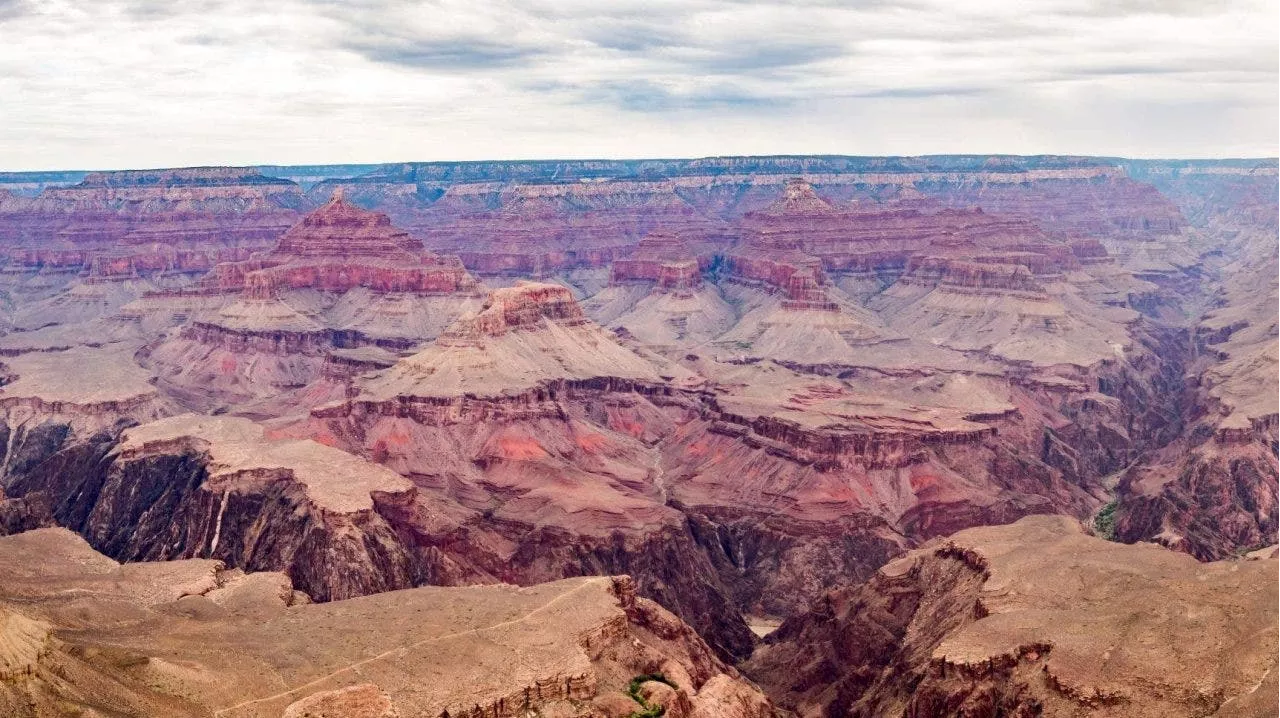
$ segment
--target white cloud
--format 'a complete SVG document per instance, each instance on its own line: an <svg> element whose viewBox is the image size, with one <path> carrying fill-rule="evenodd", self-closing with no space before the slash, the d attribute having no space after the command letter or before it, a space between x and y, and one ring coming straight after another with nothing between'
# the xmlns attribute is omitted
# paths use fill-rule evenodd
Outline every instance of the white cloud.
<svg viewBox="0 0 1280 718"><path fill-rule="evenodd" d="M1041 2L924 0L766 3L726 0L540 0L518 3L472 0L405 3L388 0L231 0L92 2L65 0L0 0L0 169L67 168L504 158L795 153L908 154L959 152L1068 153L1144 156L1277 155L1277 4L1269 0Z"/></svg>

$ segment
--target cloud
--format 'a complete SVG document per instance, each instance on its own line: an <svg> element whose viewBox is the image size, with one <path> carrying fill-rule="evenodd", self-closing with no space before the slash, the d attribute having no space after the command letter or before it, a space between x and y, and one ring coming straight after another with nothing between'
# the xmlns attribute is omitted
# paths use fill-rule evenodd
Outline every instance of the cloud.
<svg viewBox="0 0 1280 718"><path fill-rule="evenodd" d="M1277 154L1277 6L1270 0L1043 0L1032 7L1010 0L955 3L947 0L781 1L727 0L425 0L230 0L83 2L72 0L0 0L0 156L8 169L270 162L389 161L405 159L812 152L866 154L987 151L1139 155Z"/></svg>
<svg viewBox="0 0 1280 718"><path fill-rule="evenodd" d="M32 11L32 7L28 0L0 0L0 22L26 14Z"/></svg>
<svg viewBox="0 0 1280 718"><path fill-rule="evenodd" d="M989 92L991 88L956 85L951 86L918 87L876 90L863 93L853 93L853 97L868 99L879 98L891 99L896 98L901 99L908 98L912 99L946 97L974 96Z"/></svg>
<svg viewBox="0 0 1280 718"><path fill-rule="evenodd" d="M409 38L377 37L346 44L346 48L354 51L373 61L411 67L444 70L479 70L503 67L526 62L542 54L542 50L535 48L525 48L494 43L483 39L432 39L420 40Z"/></svg>
<svg viewBox="0 0 1280 718"><path fill-rule="evenodd" d="M689 58L685 62L691 70L698 70L720 74L748 74L807 65L844 56L849 51L841 45L833 43L770 43L766 42L744 46L736 45L698 48L703 54Z"/></svg>
<svg viewBox="0 0 1280 718"><path fill-rule="evenodd" d="M640 80L607 82L587 87L568 87L558 88L576 93L576 103L586 105L605 104L633 112L658 113L679 111L724 110L758 110L776 107L788 101L780 98L752 94L731 86L723 85L683 90L664 86L651 80Z"/></svg>
<svg viewBox="0 0 1280 718"><path fill-rule="evenodd" d="M232 7L228 0L185 0L180 3L171 2L166 0L129 0L121 5L121 11L130 18L145 22L200 14L218 13Z"/></svg>
<svg viewBox="0 0 1280 718"><path fill-rule="evenodd" d="M1062 11L1065 14L1092 17L1118 17L1136 15L1159 15L1192 17L1213 15L1220 12L1230 4L1221 0L1098 0L1098 1L1065 7Z"/></svg>

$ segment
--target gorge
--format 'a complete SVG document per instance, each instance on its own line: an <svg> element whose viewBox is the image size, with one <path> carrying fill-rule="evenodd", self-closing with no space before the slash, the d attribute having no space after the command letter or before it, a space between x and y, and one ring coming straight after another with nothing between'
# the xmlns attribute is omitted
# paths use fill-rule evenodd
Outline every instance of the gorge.
<svg viewBox="0 0 1280 718"><path fill-rule="evenodd" d="M1278 165L1275 160L1178 161L1052 156L771 157L670 160L433 162L308 169L305 182L268 167L97 172L55 179L0 175L0 364L0 712L37 717L74 704L89 715L280 716L630 715L655 705L675 716L963 716L1274 715L1276 670ZM22 562L30 553L49 556L41 571Z"/></svg>

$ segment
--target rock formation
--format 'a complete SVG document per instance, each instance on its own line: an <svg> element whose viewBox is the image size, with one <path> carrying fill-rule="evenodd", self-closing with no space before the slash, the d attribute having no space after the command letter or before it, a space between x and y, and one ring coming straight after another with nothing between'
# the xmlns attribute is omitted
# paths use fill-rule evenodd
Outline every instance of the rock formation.
<svg viewBox="0 0 1280 718"><path fill-rule="evenodd" d="M78 264L89 264L98 252L114 250L122 245L144 246L156 244L186 249L198 246L205 251L220 247L263 246L293 223L306 202L299 188L294 182L265 176L253 169L208 167L165 170L97 172L87 174L77 185L45 188L37 197L0 196L0 236L26 249L19 262L34 268L52 261L68 264L69 253L60 260L44 251L44 245L55 240L80 253ZM136 255L142 250L130 249Z"/></svg>
<svg viewBox="0 0 1280 718"><path fill-rule="evenodd" d="M522 589L509 586L417 589L313 605L280 574L227 571L215 560L119 564L97 553L64 529L46 529L0 539L0 621L5 637L0 649L0 710L16 718L40 716L69 705L152 716L328 716L489 715L501 718L531 712L629 716L640 707L627 691L629 682L660 681L663 691L646 690L645 695L690 718L764 718L772 714L769 700L714 656L692 630L660 607L636 595L628 577L574 579ZM82 596L71 606L57 597L72 593ZM38 571L28 560L33 553L43 557Z"/></svg>
<svg viewBox="0 0 1280 718"><path fill-rule="evenodd" d="M1114 534L1123 541L1152 540L1207 560L1223 559L1272 542L1277 529L1277 430L1280 407L1277 403L1277 290L1274 210L1269 214L1257 205L1256 190L1275 184L1275 172L1249 170L1252 187L1228 164L1220 180L1207 181L1200 172L1181 169L1189 178L1170 182L1192 182L1203 194L1181 190L1175 193L1202 232L1220 241L1197 271L1221 276L1223 286L1196 328L1192 342L1197 351L1199 380L1187 388L1184 401L1188 427L1176 441L1130 468L1120 477L1114 509Z"/></svg>
<svg viewBox="0 0 1280 718"><path fill-rule="evenodd" d="M337 191L328 203L306 216L284 234L273 249L243 262L219 264L209 278L208 284L219 291L243 291L249 298L270 298L287 289L311 288L331 292L345 292L359 286L379 292L406 292L422 294L448 294L474 290L476 284L457 259L424 252L421 242L394 227L387 215L367 211L345 201L341 191Z"/></svg>
<svg viewBox="0 0 1280 718"><path fill-rule="evenodd" d="M697 237L721 238L729 228L691 207L680 195L678 186L668 181L617 180L597 183L549 183L505 185L487 182L444 188L433 185L443 196L427 208L401 208L396 218L421 235L430 248L459 255L468 268L482 275L518 276L540 278L569 269L606 267L611 260L625 255L642 236L661 228L677 228Z"/></svg>
<svg viewBox="0 0 1280 718"><path fill-rule="evenodd" d="M704 343L727 331L736 320L735 312L725 301L718 288L704 280L703 274L718 262L714 247L670 230L656 230L647 236L625 257L614 260L611 266L609 286L591 296L585 304L586 311L597 321L611 328L621 328L644 343L653 346L692 346Z"/></svg>
<svg viewBox="0 0 1280 718"><path fill-rule="evenodd" d="M1154 546L1123 546L1085 535L1073 521L1059 517L1029 517L1011 525L967 530L890 562L863 586L826 595L807 612L788 621L760 647L744 669L783 705L802 716L851 715L968 716L974 718L1002 715L1263 716L1276 711L1277 562L1274 558L1204 564Z"/></svg>
<svg viewBox="0 0 1280 718"><path fill-rule="evenodd" d="M218 264L202 281L197 295L238 294L236 301L194 317L181 333L148 350L147 359L167 381L204 397L189 396L189 405L206 410L217 402L249 400L269 388L280 392L298 389L321 377L327 350L372 345L400 351L434 338L452 319L479 301L476 282L455 257L442 257L423 251L421 243L392 225L387 215L366 211L345 201L340 190L328 203L308 215L283 235L274 248L243 261ZM147 298L163 307L183 302L192 292L157 292ZM334 386L312 396L312 402L337 398L342 388Z"/></svg>
<svg viewBox="0 0 1280 718"><path fill-rule="evenodd" d="M636 594L658 602L698 632L719 661L747 657L765 627L808 612L816 599L884 589L906 599L853 621L868 632L821 667L788 652L803 678L764 681L790 707L869 705L861 714L940 714L1069 705L1080 712L1202 700L1138 671L1130 693L1075 671L1069 635L993 647L971 662L933 664L933 650L978 621L947 596L975 597L999 582L957 569L970 548L919 558L919 575L876 572L899 555L961 530L1055 513L1122 542L1162 544L1154 568L1236 557L1271 542L1277 523L1274 161L1155 162L1063 157L964 156L916 158L767 157L670 160L395 164L376 168L270 168L307 189L238 169L0 177L2 242L0 343L0 534L55 524L71 528L114 561L220 561L232 571L280 571L315 600L336 605L417 587L506 583L527 587L585 576L631 575ZM657 665L597 672L597 684L624 687L642 671L667 675L600 698L578 682L590 660L564 684L583 713L689 715L698 703L758 707L729 677L685 684ZM302 682L281 678L263 690L271 714L404 713L403 690L367 677L294 695ZM506 686L483 699L427 706L433 715L513 710ZM1204 706L1248 704L1236 683L1218 676L1203 683ZM145 669L92 664L146 693ZM1049 528L1009 528L1020 552ZM1156 549L1106 545L1106 559ZM1099 569L1105 585L1132 588L1115 571ZM489 681L488 662L466 675Z"/></svg>

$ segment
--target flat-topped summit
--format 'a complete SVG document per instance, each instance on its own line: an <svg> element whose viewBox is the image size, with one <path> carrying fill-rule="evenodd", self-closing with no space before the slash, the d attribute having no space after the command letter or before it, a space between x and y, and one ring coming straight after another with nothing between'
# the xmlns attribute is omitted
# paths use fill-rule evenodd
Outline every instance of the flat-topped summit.
<svg viewBox="0 0 1280 718"><path fill-rule="evenodd" d="M266 184L295 186L295 182L285 179L263 175L258 169L249 167L192 167L186 168L143 170L128 170L89 172L76 187L81 188L168 186L214 186L221 185Z"/></svg>
<svg viewBox="0 0 1280 718"><path fill-rule="evenodd" d="M449 334L500 336L514 330L536 328L546 318L562 324L574 325L586 322L586 317L569 289L561 285L520 281L515 286L496 289L492 291L481 310L473 316L461 318Z"/></svg>
<svg viewBox="0 0 1280 718"><path fill-rule="evenodd" d="M207 455L207 486L211 491L234 490L250 493L273 481L295 482L304 487L307 499L316 507L332 513L350 513L373 510L372 493L402 494L413 490L410 482L389 469L328 446L309 440L288 439L276 441L267 438L263 427L246 418L185 414L155 421L127 430L117 450L122 462L172 451L179 445Z"/></svg>
<svg viewBox="0 0 1280 718"><path fill-rule="evenodd" d="M653 282L665 290L687 291L701 285L700 265L692 242L677 231L666 229L656 229L645 236L630 254L613 262L611 267L610 280L613 284L632 282Z"/></svg>
<svg viewBox="0 0 1280 718"><path fill-rule="evenodd" d="M559 285L523 282L493 291L479 313L461 317L433 346L403 360L365 386L363 400L380 401L402 396L460 397L465 396L496 396L525 391L544 383L564 380L579 381L607 377L660 384L673 376L686 383L697 383L691 373L654 356L640 354L624 346L584 315L569 289Z"/></svg>

